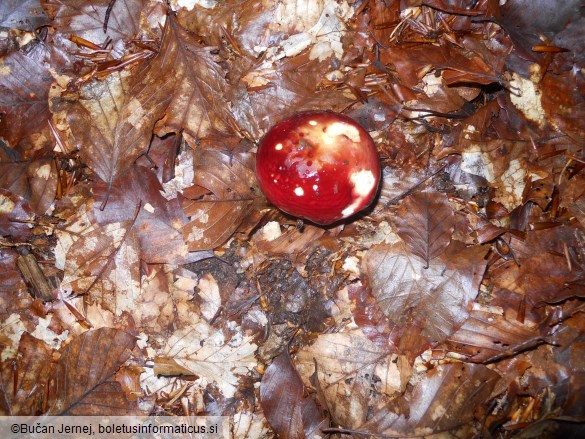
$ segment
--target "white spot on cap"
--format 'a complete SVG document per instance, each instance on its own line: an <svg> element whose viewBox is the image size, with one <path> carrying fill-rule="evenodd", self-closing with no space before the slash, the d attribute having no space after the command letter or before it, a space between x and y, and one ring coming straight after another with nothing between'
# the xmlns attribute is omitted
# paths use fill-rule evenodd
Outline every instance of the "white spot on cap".
<svg viewBox="0 0 585 439"><path fill-rule="evenodd" d="M352 194L354 198L352 203L345 208L342 212L343 218L346 218L354 214L362 205L365 199L369 197L371 193L375 188L376 180L374 174L368 170L362 170L351 174L350 179L354 187Z"/></svg>
<svg viewBox="0 0 585 439"><path fill-rule="evenodd" d="M312 120L308 122L311 126L317 126L318 124L316 121Z"/></svg>
<svg viewBox="0 0 585 439"><path fill-rule="evenodd" d="M304 195L304 191L302 187L296 187L294 190L295 195L299 196L303 196Z"/></svg>
<svg viewBox="0 0 585 439"><path fill-rule="evenodd" d="M282 143L278 143L277 145L276 143L275 150L282 150L283 146Z"/></svg>
<svg viewBox="0 0 585 439"><path fill-rule="evenodd" d="M326 134L330 136L334 136L345 135L351 140L356 143L360 142L360 135L359 131L356 127L346 123L342 122L335 122L327 127Z"/></svg>
<svg viewBox="0 0 585 439"><path fill-rule="evenodd" d="M313 190L317 191L318 190L318 186L319 185L315 184L312 186Z"/></svg>

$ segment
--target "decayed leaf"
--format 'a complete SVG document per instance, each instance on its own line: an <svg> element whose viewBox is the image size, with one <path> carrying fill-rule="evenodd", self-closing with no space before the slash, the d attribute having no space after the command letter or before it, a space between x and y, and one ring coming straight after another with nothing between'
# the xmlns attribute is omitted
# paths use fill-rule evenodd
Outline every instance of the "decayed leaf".
<svg viewBox="0 0 585 439"><path fill-rule="evenodd" d="M435 260L427 267L425 261L418 256L407 253L400 244L374 246L367 253L363 262L363 266L372 288L372 293L382 311L388 318L393 326L391 336L394 342L402 351L407 350L412 359L430 346L442 341L456 330L468 318L470 302L477 296L480 281L485 270L484 251L478 248L456 250Z"/></svg>
<svg viewBox="0 0 585 439"><path fill-rule="evenodd" d="M62 291L75 294L90 294L90 298L101 302L103 307L117 315L126 310L131 309L141 290L139 267L139 246L137 234L134 229L135 221L129 221L111 223L104 226L93 224L69 247L65 242L62 247L67 250L67 258L65 264L65 272L61 286Z"/></svg>
<svg viewBox="0 0 585 439"><path fill-rule="evenodd" d="M15 52L0 60L0 138L4 139L10 146L14 146L24 138L41 131L46 127L49 115L48 100L48 92L52 80L49 70L42 64L20 52Z"/></svg>
<svg viewBox="0 0 585 439"><path fill-rule="evenodd" d="M110 185L132 165L136 158L146 151L151 138L153 125L162 115L168 101L167 94L147 84L135 84L129 87L127 75L115 73L109 76L104 80L91 82L82 87L79 101L67 108L67 121L83 160L102 180Z"/></svg>
<svg viewBox="0 0 585 439"><path fill-rule="evenodd" d="M293 439L318 436L325 422L314 401L306 395L306 390L301 379L293 366L288 353L285 351L273 360L272 364L265 370L260 387L260 403L267 419L273 429L280 437Z"/></svg>
<svg viewBox="0 0 585 439"><path fill-rule="evenodd" d="M43 6L53 19L53 26L63 33L78 36L97 44L102 44L108 36L115 40L122 39L131 40L139 31L139 24L140 12L145 7L146 0L116 0L113 4L108 21L107 32L104 32L104 24L106 16L106 11L111 2L110 0L98 0L89 2L82 0L42 0Z"/></svg>
<svg viewBox="0 0 585 439"><path fill-rule="evenodd" d="M474 414L489 397L499 375L482 365L456 364L447 364L438 367L428 372L424 380L419 382L412 390L403 397L396 400L389 406L378 407L369 420L356 430L382 435L397 436L407 436L412 435L423 436L446 431L454 430L473 419Z"/></svg>
<svg viewBox="0 0 585 439"><path fill-rule="evenodd" d="M467 361L480 362L492 361L533 347L543 342L543 338L534 326L529 326L517 321L509 320L499 313L479 310L474 310L459 330L449 337L448 344L453 351L465 355Z"/></svg>
<svg viewBox="0 0 585 439"><path fill-rule="evenodd" d="M51 368L51 355L52 351L45 343L26 332L21 335L15 364L12 364L12 360L6 361L0 371L0 415L5 416L33 416L41 414L44 410L43 403L46 397L48 378Z"/></svg>
<svg viewBox="0 0 585 439"><path fill-rule="evenodd" d="M103 201L107 198L108 202L104 211L94 206L94 213L97 221L102 225L106 225L110 223L135 220L136 230L140 246L140 258L149 263L182 263L187 252L187 248L183 240L181 230L187 221L176 198L167 199L160 193L163 189L152 170L139 166L133 166L109 188L105 185L99 182L95 184L94 190L97 205L103 205ZM136 208L140 205L141 209L137 216Z"/></svg>
<svg viewBox="0 0 585 439"><path fill-rule="evenodd" d="M0 27L22 29L20 30L32 31L42 26L49 24L49 20L44 10L41 8L39 0L5 0L0 11Z"/></svg>
<svg viewBox="0 0 585 439"><path fill-rule="evenodd" d="M404 390L410 374L410 366L404 357L399 357L391 354L388 348L379 347L365 337L361 331L352 331L333 334L321 334L312 345L301 350L297 356L299 373L307 380L316 372L317 382L315 386L334 421L348 428L355 428L366 422L371 409L386 398Z"/></svg>
<svg viewBox="0 0 585 439"><path fill-rule="evenodd" d="M52 415L114 415L119 416L135 414L138 412L135 402L129 402L126 395L123 391L121 384L114 380L114 376L121 366L130 357L130 352L135 346L136 338L129 333L111 328L102 328L97 330L86 332L72 340L64 350L57 364L54 379L54 400L49 411Z"/></svg>
<svg viewBox="0 0 585 439"><path fill-rule="evenodd" d="M155 359L159 364L174 365L169 372L164 369L156 369L154 374L164 374L175 375L180 374L197 376L202 378L201 384L204 388L208 384L215 384L226 398L234 397L238 384L239 376L247 374L256 364L254 353L257 347L252 341L251 337L241 335L233 336L231 340L226 340L224 334L209 325L204 321L199 321L183 329L175 331L168 340L163 350Z"/></svg>
<svg viewBox="0 0 585 439"><path fill-rule="evenodd" d="M263 133L278 121L299 111L327 109L335 111L340 111L350 105L353 99L343 94L340 90L330 89L319 90L319 85L323 79L323 72L327 71L329 63L318 59L310 60L307 52L290 59L285 58L276 62L273 68L263 68L259 64L243 67L244 72L241 79L246 83L234 88L229 98L234 103L232 111L242 132L246 133L254 140L258 141Z"/></svg>
<svg viewBox="0 0 585 439"><path fill-rule="evenodd" d="M401 204L395 220L398 235L402 238L408 248L409 252L420 257L424 260L427 268L431 261L442 253L449 243L454 229L454 213L446 196L431 189L427 189L408 196Z"/></svg>
<svg viewBox="0 0 585 439"><path fill-rule="evenodd" d="M583 257L583 239L582 234L576 231L573 226L560 226L550 229L533 231L528 233L524 241L512 236L509 245L514 255L513 259L498 261L490 271L495 286L527 297L528 304L532 306L543 302L558 303L568 298L585 296L585 268L582 263Z"/></svg>
<svg viewBox="0 0 585 439"><path fill-rule="evenodd" d="M4 189L0 189L0 236L12 237L12 238L20 241L24 241L33 234L27 224L34 216L27 202L21 196L13 195Z"/></svg>
<svg viewBox="0 0 585 439"><path fill-rule="evenodd" d="M195 162L195 177L194 182L197 186L185 190L184 194L188 199L183 202L183 208L186 215L190 217L190 222L183 227L183 235L190 251L213 249L228 240L249 212L255 199L261 197L255 176L253 158L250 154L230 154L217 150L204 150L194 152ZM212 197L200 197L207 192L212 192Z"/></svg>
<svg viewBox="0 0 585 439"><path fill-rule="evenodd" d="M197 139L205 138L215 135L233 135L233 124L228 102L222 97L228 86L225 78L225 73L212 54L212 48L205 47L195 42L193 37L177 23L175 18L171 15L167 19L160 52L145 68L139 76L137 84L145 84L150 89L166 91L158 97L169 101L169 106L164 119L158 125L158 135L172 131L181 132L191 144L195 145Z"/></svg>

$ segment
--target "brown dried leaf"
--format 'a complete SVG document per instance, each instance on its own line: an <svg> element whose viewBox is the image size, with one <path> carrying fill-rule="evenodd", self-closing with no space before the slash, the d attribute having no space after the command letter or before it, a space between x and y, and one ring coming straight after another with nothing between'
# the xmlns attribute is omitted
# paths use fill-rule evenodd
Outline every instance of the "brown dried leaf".
<svg viewBox="0 0 585 439"><path fill-rule="evenodd" d="M120 383L114 381L114 376L125 361L129 358L130 354L136 343L136 338L131 334L112 328L101 328L94 331L88 331L72 340L65 348L57 364L54 377L54 399L48 413L52 415L113 415L120 416L136 414L138 410L136 404L128 401Z"/></svg>
<svg viewBox="0 0 585 439"><path fill-rule="evenodd" d="M326 406L334 421L347 428L356 428L365 423L369 415L369 410L388 397L405 390L411 368L405 358L392 355L388 348L377 346L358 331L330 334L321 334L312 345L301 349L297 356L299 373L307 380L315 374L318 380L318 389L322 402Z"/></svg>
<svg viewBox="0 0 585 439"><path fill-rule="evenodd" d="M513 355L542 343L543 340L536 327L523 324L517 321L506 319L502 314L486 311L474 310L461 328L448 338L448 345L452 351L466 355L466 361L475 362L483 362L492 361L501 357Z"/></svg>
<svg viewBox="0 0 585 439"><path fill-rule="evenodd" d="M228 154L222 151L205 149L195 152L195 175L194 184L207 189L212 193L211 197L187 200L183 204L183 209L191 221L183 227L183 236L190 251L205 250L212 249L226 242L249 213L255 199L261 197L255 176L253 156L247 153L235 154Z"/></svg>
<svg viewBox="0 0 585 439"><path fill-rule="evenodd" d="M18 241L25 241L32 236L31 230L28 226L27 222L33 219L34 215L27 202L20 196L14 195L3 189L0 189L0 236L11 237Z"/></svg>
<svg viewBox="0 0 585 439"><path fill-rule="evenodd" d="M148 83L141 83L141 76L134 77L129 85L125 74L114 73L104 80L87 83L83 86L80 93L80 100L67 108L67 121L83 161L105 182L109 185L126 171L140 155L146 151L150 142L154 123L161 118L168 102L168 91L161 87L155 87Z"/></svg>
<svg viewBox="0 0 585 439"><path fill-rule="evenodd" d="M258 66L253 65L247 67L242 79L246 84L235 88L228 98L233 104L232 111L240 129L256 141L273 125L280 120L298 111L327 109L335 111L341 111L351 104L353 100L343 94L340 90L330 89L319 89L319 85L323 78L323 72L328 70L328 61L310 60L307 52L292 58L285 58L276 62L274 68L257 70Z"/></svg>
<svg viewBox="0 0 585 439"><path fill-rule="evenodd" d="M202 320L174 332L168 340L163 350L155 359L159 364L166 364L171 375L178 371L203 378L207 384L215 384L224 397L229 398L233 397L239 384L239 377L248 374L251 368L255 366L257 362L254 356L257 347L249 336L235 334L231 339L227 339L221 329L214 328ZM194 316L194 321L198 318Z"/></svg>
<svg viewBox="0 0 585 439"><path fill-rule="evenodd" d="M146 4L146 0L117 0L113 3L108 22L107 33L103 30L106 12L111 0L93 0L89 3L85 0L42 0L43 5L53 20L53 26L62 33L78 36L97 44L102 44L109 37L115 40L129 40L135 37L140 30L139 25L140 13Z"/></svg>
<svg viewBox="0 0 585 439"><path fill-rule="evenodd" d="M65 253L61 258L66 258L64 266L64 275L61 286L63 291L78 294L89 294L90 301L99 301L104 308L119 316L122 312L133 308L134 302L141 293L139 244L134 221L113 222L103 226L96 223L82 211L79 216L70 219L70 224L60 232L60 251ZM80 225L86 227L75 237ZM70 241L73 236L75 241Z"/></svg>
<svg viewBox="0 0 585 439"><path fill-rule="evenodd" d="M402 352L407 352L413 358L428 347L444 340L451 334L468 318L470 302L477 296L480 281L484 272L486 262L482 259L485 251L478 247L466 249L453 245L449 252L436 259L427 267L426 262L418 256L409 254L400 244L374 246L367 253L363 261L364 271L372 288L372 293L382 311L388 318L392 327L392 340Z"/></svg>
<svg viewBox="0 0 585 439"><path fill-rule="evenodd" d="M260 389L260 404L267 419L274 431L282 438L291 438L289 439L312 437L320 434L320 429L324 426L326 421L319 411L314 401L306 395L306 390L290 359L289 354L285 351L273 360L272 364L267 368L262 378Z"/></svg>
<svg viewBox="0 0 585 439"><path fill-rule="evenodd" d="M9 28L13 28L28 31L33 31L42 26L50 24L50 22L45 11L41 8L39 0L4 0L0 14L0 27Z"/></svg>
<svg viewBox="0 0 585 439"><path fill-rule="evenodd" d="M0 376L0 401L0 415L5 416L33 416L42 414L43 410L42 403L46 399L47 385L50 372L52 366L51 361L52 350L42 341L32 336L28 332L24 332L21 336L15 363L8 361L3 365Z"/></svg>
<svg viewBox="0 0 585 439"><path fill-rule="evenodd" d="M10 146L14 147L23 139L41 131L46 127L49 115L48 100L48 94L52 79L49 70L42 64L20 52L15 52L0 59L0 138L4 139Z"/></svg>
<svg viewBox="0 0 585 439"><path fill-rule="evenodd" d="M522 241L512 236L509 245L515 257L507 260L500 260L490 268L490 275L496 288L511 291L526 297L526 301L529 306L534 306L543 302L558 303L572 297L585 297L584 239L574 226L560 226L549 229L532 231L527 234L526 239Z"/></svg>
<svg viewBox="0 0 585 439"><path fill-rule="evenodd" d="M157 125L157 134L161 135L170 131L181 132L192 145L199 139L220 135L233 135L233 118L229 110L230 106L223 96L228 85L225 79L225 73L211 53L212 49L198 44L193 37L177 23L173 15L168 15L159 55L149 62L141 75L140 83L147 84L149 88L166 90L166 95L160 95L170 102L165 118Z"/></svg>
<svg viewBox="0 0 585 439"><path fill-rule="evenodd" d="M415 193L407 197L401 204L395 219L397 232L408 248L409 252L422 258L425 262L427 268L430 262L442 253L449 243L454 230L454 213L446 195L439 193L432 189L426 189Z"/></svg>
<svg viewBox="0 0 585 439"><path fill-rule="evenodd" d="M396 400L389 406L381 406L373 414L371 418L357 430L364 431L379 435L398 436L424 436L446 431L454 430L474 419L474 414L489 397L499 375L482 365L458 364L445 364L429 371L426 375L424 380L419 382L412 390L403 397Z"/></svg>
<svg viewBox="0 0 585 439"><path fill-rule="evenodd" d="M94 188L96 203L93 212L98 223L106 226L110 223L135 220L135 228L140 245L139 252L140 258L149 263L182 263L188 250L182 238L181 229L187 221L176 198L167 199L161 195L163 189L152 170L139 166L132 166L122 177L115 181L108 196L108 188L105 184L97 182ZM103 211L96 207L108 197L108 203ZM140 211L136 217L136 207L141 206Z"/></svg>

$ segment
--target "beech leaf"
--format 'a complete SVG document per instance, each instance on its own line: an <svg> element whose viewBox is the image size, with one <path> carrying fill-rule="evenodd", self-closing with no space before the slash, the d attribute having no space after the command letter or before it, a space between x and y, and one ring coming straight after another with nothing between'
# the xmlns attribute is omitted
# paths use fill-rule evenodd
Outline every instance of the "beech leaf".
<svg viewBox="0 0 585 439"><path fill-rule="evenodd" d="M146 0L117 0L113 2L106 0L93 0L89 3L85 0L42 0L44 8L48 11L50 16L54 17L53 24L60 32L78 36L97 44L104 42L108 36L115 40L122 39L131 39L138 33L140 14L145 5ZM111 3L113 3L108 21L107 32L104 32L104 24L106 17L106 11Z"/></svg>
<svg viewBox="0 0 585 439"><path fill-rule="evenodd" d="M446 196L431 189L427 189L423 191L416 192L407 197L401 204L395 219L398 234L405 243L411 253L420 257L425 261L425 267L429 266L430 261L439 256L449 243L454 229L454 214Z"/></svg>
<svg viewBox="0 0 585 439"><path fill-rule="evenodd" d="M88 331L75 338L65 348L57 364L54 377L55 387L55 399L48 413L54 415L113 415L120 416L134 414L138 411L127 399L121 385L114 380L114 376L123 363L129 358L130 352L135 346L136 338L127 332L112 328L101 328L94 331Z"/></svg>
<svg viewBox="0 0 585 439"><path fill-rule="evenodd" d="M254 169L254 163L250 154L230 154L217 150L204 150L195 152L195 177L194 182L197 186L205 188L211 192L213 196L184 201L183 206L186 215L190 217L190 221L183 229L183 235L190 251L213 249L228 240L251 209L254 199L259 198L261 193L257 185ZM188 188L184 195L190 197Z"/></svg>
<svg viewBox="0 0 585 439"><path fill-rule="evenodd" d="M34 133L41 132L47 125L47 121L49 116L48 99L49 88L52 80L50 72L44 65L20 52L15 52L0 59L0 137L14 147L22 139Z"/></svg>
<svg viewBox="0 0 585 439"><path fill-rule="evenodd" d="M484 251L478 248L460 250L457 254L446 257L444 261L436 258L427 268L426 261L419 257L405 252L400 244L373 246L367 253L363 261L363 266L379 308L387 316L393 328L393 341L403 351L408 351L412 359L428 347L444 340L458 328L468 317L470 303L477 295L480 281L485 269L485 262L482 258Z"/></svg>
<svg viewBox="0 0 585 439"><path fill-rule="evenodd" d="M314 401L306 395L306 391L302 381L291 362L288 352L285 351L273 360L272 364L265 370L260 386L260 404L269 423L276 433L282 438L300 438L313 437L320 434L319 429L324 426L325 420L320 414Z"/></svg>

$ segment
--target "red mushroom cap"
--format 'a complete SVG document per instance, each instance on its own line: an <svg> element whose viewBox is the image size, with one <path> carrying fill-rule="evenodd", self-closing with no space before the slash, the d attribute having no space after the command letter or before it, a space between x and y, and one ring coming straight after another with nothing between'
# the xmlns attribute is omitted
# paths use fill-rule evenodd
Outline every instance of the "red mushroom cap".
<svg viewBox="0 0 585 439"><path fill-rule="evenodd" d="M280 122L269 130L259 146L256 159L256 172L261 188L268 199L277 207L285 212L321 225L326 225L349 217L368 206L375 197L379 183L381 171L376 147L370 135L357 123L349 117L329 111L313 111L298 113Z"/></svg>

